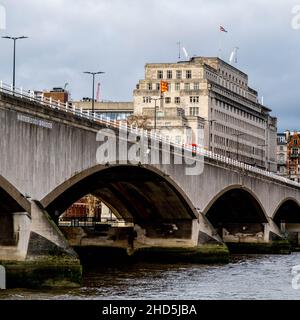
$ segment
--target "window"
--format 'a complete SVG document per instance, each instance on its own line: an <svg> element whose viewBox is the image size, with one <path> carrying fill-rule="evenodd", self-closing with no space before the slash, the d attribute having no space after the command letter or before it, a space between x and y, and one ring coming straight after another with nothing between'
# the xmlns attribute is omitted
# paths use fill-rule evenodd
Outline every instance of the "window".
<svg viewBox="0 0 300 320"><path fill-rule="evenodd" d="M280 146L280 151L283 151L283 146Z"/></svg>
<svg viewBox="0 0 300 320"><path fill-rule="evenodd" d="M167 70L167 79L172 79L172 70Z"/></svg>
<svg viewBox="0 0 300 320"><path fill-rule="evenodd" d="M194 85L194 90L199 90L199 82L195 82Z"/></svg>
<svg viewBox="0 0 300 320"><path fill-rule="evenodd" d="M177 104L180 104L180 97L175 97L174 101L176 105Z"/></svg>
<svg viewBox="0 0 300 320"><path fill-rule="evenodd" d="M298 153L298 148L292 148L292 153L293 155L297 155Z"/></svg>
<svg viewBox="0 0 300 320"><path fill-rule="evenodd" d="M192 78L192 71L190 70L186 70L186 78L188 79Z"/></svg>
<svg viewBox="0 0 300 320"><path fill-rule="evenodd" d="M190 90L190 83L185 83L184 86L185 91L186 90Z"/></svg>
<svg viewBox="0 0 300 320"><path fill-rule="evenodd" d="M182 71L180 70L176 70L176 79L181 79L182 77Z"/></svg>
<svg viewBox="0 0 300 320"><path fill-rule="evenodd" d="M149 97L143 97L143 103L150 103L151 102L151 98Z"/></svg>
<svg viewBox="0 0 300 320"><path fill-rule="evenodd" d="M171 97L165 97L165 103L167 104L171 103Z"/></svg>
<svg viewBox="0 0 300 320"><path fill-rule="evenodd" d="M175 142L176 144L180 144L181 142L181 136L176 136L175 138Z"/></svg>
<svg viewBox="0 0 300 320"><path fill-rule="evenodd" d="M160 90L160 83L156 83L156 90Z"/></svg>
<svg viewBox="0 0 300 320"><path fill-rule="evenodd" d="M163 71L162 70L158 70L157 73L157 79L163 79Z"/></svg>
<svg viewBox="0 0 300 320"><path fill-rule="evenodd" d="M147 83L147 88L148 90L152 90L152 83Z"/></svg>
<svg viewBox="0 0 300 320"><path fill-rule="evenodd" d="M175 91L180 91L180 83L178 82L176 83L175 84Z"/></svg>
<svg viewBox="0 0 300 320"><path fill-rule="evenodd" d="M194 116L198 116L199 114L199 108L197 107L190 107L190 115Z"/></svg>
<svg viewBox="0 0 300 320"><path fill-rule="evenodd" d="M297 144L297 139L294 139L293 142L296 147Z"/></svg>
<svg viewBox="0 0 300 320"><path fill-rule="evenodd" d="M190 96L190 102L193 103L198 103L199 101L199 96Z"/></svg>

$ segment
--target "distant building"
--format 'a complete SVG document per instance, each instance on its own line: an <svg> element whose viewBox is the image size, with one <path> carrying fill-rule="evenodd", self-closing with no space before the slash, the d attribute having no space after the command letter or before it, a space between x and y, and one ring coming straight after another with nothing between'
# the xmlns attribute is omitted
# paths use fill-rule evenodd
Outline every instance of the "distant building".
<svg viewBox="0 0 300 320"><path fill-rule="evenodd" d="M186 141L185 133L190 131L181 128L192 128L194 136L192 140L197 143L197 129L204 125L204 146L215 153L230 157L249 164L276 171L276 145L277 119L270 115L270 109L258 102L258 93L248 86L248 75L217 57L194 57L187 61L180 61L176 63L151 63L145 65L145 79L140 80L134 92L134 114L149 115L152 128L154 127L154 119L155 99L161 98L160 87L161 80L168 82L169 90L163 94L163 100L157 101L157 130L182 142Z"/></svg>
<svg viewBox="0 0 300 320"><path fill-rule="evenodd" d="M287 134L285 133L277 133L277 172L278 174L283 176L287 176Z"/></svg>
<svg viewBox="0 0 300 320"><path fill-rule="evenodd" d="M299 163L300 157L300 132L296 132L290 133L290 131L286 131L287 149L287 176L292 180L300 182L300 161Z"/></svg>
<svg viewBox="0 0 300 320"><path fill-rule="evenodd" d="M133 103L131 102L97 102L97 100L94 104L94 110L96 114L105 118L105 119L112 120L118 120L116 121L126 120L129 116L133 114ZM88 98L83 98L83 100L81 101L72 101L72 104L76 107L80 109L81 108L86 111L88 111L86 110L92 111L92 100Z"/></svg>
<svg viewBox="0 0 300 320"><path fill-rule="evenodd" d="M43 94L44 97L47 98L62 102L63 103L64 103L68 102L70 97L69 96L69 92L66 90L60 87L56 87L49 91L44 91Z"/></svg>

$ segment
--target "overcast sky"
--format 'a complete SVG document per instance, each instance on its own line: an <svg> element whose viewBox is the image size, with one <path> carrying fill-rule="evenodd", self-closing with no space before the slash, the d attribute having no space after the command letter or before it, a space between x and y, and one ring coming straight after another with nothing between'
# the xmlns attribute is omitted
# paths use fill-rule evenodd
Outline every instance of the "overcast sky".
<svg viewBox="0 0 300 320"><path fill-rule="evenodd" d="M273 110L272 115L278 116L278 130L300 129L300 94L299 85L300 63L300 29L292 29L291 22L293 17L292 10L294 5L300 4L300 0L247 0L241 1L233 0L82 0L0 0L0 4L6 8L6 30L0 30L0 34L14 36L25 35L31 37L26 40L19 40L17 44L17 86L22 86L27 89L50 89L55 86L63 86L66 82L74 100L91 95L91 77L81 73L86 70L106 72L98 78L101 83L101 97L106 100L119 101L132 101L132 92L139 79L144 78L144 64L152 62L176 62L178 58L178 49L176 43L179 39L190 55L218 56L219 39L222 35L222 58L227 61L234 46L239 46L237 67L248 74L250 86L259 91L259 97L263 96L265 104ZM0 39L0 79L10 83L12 76L12 42L4 39ZM220 24L229 32L220 34Z"/></svg>

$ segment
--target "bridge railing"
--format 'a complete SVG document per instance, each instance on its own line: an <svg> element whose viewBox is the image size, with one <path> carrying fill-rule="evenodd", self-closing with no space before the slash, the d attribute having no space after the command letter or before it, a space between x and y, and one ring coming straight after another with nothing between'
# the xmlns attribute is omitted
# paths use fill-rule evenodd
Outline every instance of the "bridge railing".
<svg viewBox="0 0 300 320"><path fill-rule="evenodd" d="M144 137L166 143L170 143L175 147L179 149L184 149L214 160L251 172L262 175L293 186L300 187L300 183L291 180L266 170L264 170L222 155L216 154L203 148L198 146L194 147L190 145L185 145L177 143L172 139L170 139L165 136L129 125L123 121L111 120L94 112L80 108L76 108L72 102L67 102L65 103L60 101L45 97L44 94L37 95L34 91L30 90L27 91L22 88L13 88L13 86L0 81L0 92L38 103L42 105L68 113L72 113L76 116L90 120L101 124L107 127L116 128L122 130L127 130L127 132L131 132Z"/></svg>

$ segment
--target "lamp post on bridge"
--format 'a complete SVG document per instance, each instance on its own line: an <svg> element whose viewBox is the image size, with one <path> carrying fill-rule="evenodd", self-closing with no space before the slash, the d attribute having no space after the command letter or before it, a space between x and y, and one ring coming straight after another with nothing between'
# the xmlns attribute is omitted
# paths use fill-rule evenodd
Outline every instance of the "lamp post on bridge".
<svg viewBox="0 0 300 320"><path fill-rule="evenodd" d="M155 101L154 116L154 131L156 134L157 118L157 101L161 100L162 99L164 98L162 96L158 98L155 98L149 97L150 101L154 100Z"/></svg>
<svg viewBox="0 0 300 320"><path fill-rule="evenodd" d="M210 138L211 134L211 129L212 123L216 122L216 120L214 119L210 120L206 120L206 118L204 121L208 122L208 149L210 152L211 146L211 136Z"/></svg>
<svg viewBox="0 0 300 320"><path fill-rule="evenodd" d="M15 73L16 57L16 41L18 40L25 39L29 38L27 36L13 37L8 36L4 36L1 38L6 39L13 40L13 91L15 91Z"/></svg>
<svg viewBox="0 0 300 320"><path fill-rule="evenodd" d="M265 162L264 168L266 169L267 165L266 167L266 161L263 161L263 149L261 149L261 155L262 167L264 162ZM267 144L258 144L257 146L264 148L262 147L266 147L269 145ZM265 151L265 156L266 154L266 149Z"/></svg>
<svg viewBox="0 0 300 320"><path fill-rule="evenodd" d="M100 74L104 74L105 72L100 71L96 72L84 71L86 72L82 72L86 74L92 75L93 82L92 87L92 112L94 115L94 101L95 99L94 97L95 93L94 95L95 87L95 75Z"/></svg>

